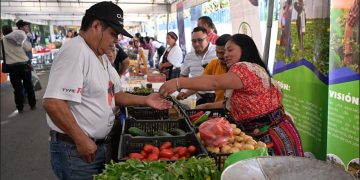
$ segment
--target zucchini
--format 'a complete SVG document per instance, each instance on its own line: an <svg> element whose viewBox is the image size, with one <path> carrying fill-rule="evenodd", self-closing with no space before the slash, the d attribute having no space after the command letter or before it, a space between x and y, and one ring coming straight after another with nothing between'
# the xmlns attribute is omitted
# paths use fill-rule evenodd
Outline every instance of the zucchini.
<svg viewBox="0 0 360 180"><path fill-rule="evenodd" d="M134 136L149 136L149 134L142 130L136 127L131 127L128 129L128 133Z"/></svg>
<svg viewBox="0 0 360 180"><path fill-rule="evenodd" d="M169 133L161 130L154 132L154 136L173 136Z"/></svg>
<svg viewBox="0 0 360 180"><path fill-rule="evenodd" d="M206 111L203 115L200 116L197 120L193 122L194 126L198 126L204 122L207 121L209 116L211 112L210 111Z"/></svg>
<svg viewBox="0 0 360 180"><path fill-rule="evenodd" d="M182 136L186 135L186 132L178 128L174 128L170 130L169 133L175 136Z"/></svg>

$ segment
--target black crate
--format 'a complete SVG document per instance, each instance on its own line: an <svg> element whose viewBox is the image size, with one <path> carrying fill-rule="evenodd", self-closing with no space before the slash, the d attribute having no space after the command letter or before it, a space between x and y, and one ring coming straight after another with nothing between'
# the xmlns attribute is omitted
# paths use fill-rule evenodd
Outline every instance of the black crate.
<svg viewBox="0 0 360 180"><path fill-rule="evenodd" d="M224 163L226 159L227 159L229 155L232 155L229 153L220 153L218 154L209 152L210 157L212 157L214 159L217 166L220 172L224 170Z"/></svg>
<svg viewBox="0 0 360 180"><path fill-rule="evenodd" d="M150 120L161 119L169 119L169 110L157 110L150 107L135 107L131 106L126 108L127 110L127 115L128 117L132 117L136 119Z"/></svg>
<svg viewBox="0 0 360 180"><path fill-rule="evenodd" d="M208 155L208 153L195 135L195 134L191 133L184 136L163 137L141 138L136 138L126 134L121 135L120 139L118 155L118 160L120 161L124 161L126 160L126 156L130 153L140 153L143 148L145 144L149 144L153 145L157 147L161 146L164 142L170 141L172 143L172 147L184 146L187 147L193 144L196 148L196 152L194 156L199 157L209 156Z"/></svg>
<svg viewBox="0 0 360 180"><path fill-rule="evenodd" d="M182 119L174 120L137 120L133 118L127 118L125 122L122 127L122 134L129 134L127 130L131 127L135 127L140 129L150 134L160 130L167 132L169 132L171 129L176 128L180 129L187 133L192 133L193 131L187 120L183 118Z"/></svg>

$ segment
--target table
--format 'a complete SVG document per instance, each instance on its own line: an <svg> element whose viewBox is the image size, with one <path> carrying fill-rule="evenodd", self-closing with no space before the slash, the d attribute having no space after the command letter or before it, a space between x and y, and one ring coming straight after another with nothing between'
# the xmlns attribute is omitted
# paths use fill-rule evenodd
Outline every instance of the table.
<svg viewBox="0 0 360 180"><path fill-rule="evenodd" d="M34 68L34 69L38 70L45 69L50 69L51 65L52 65L53 61L59 50L60 49L53 49L48 52L40 53L34 53L33 55L32 64Z"/></svg>

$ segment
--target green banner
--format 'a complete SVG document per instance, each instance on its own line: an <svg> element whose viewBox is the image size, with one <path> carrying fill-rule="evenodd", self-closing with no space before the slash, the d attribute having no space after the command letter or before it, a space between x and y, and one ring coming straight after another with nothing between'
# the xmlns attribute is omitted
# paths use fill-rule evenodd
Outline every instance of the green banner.
<svg viewBox="0 0 360 180"><path fill-rule="evenodd" d="M360 179L359 146L359 72L359 34L359 0L350 0L346 1L338 0L332 0L330 14L330 58L329 62L330 66L328 100L328 122L327 145L327 160L347 170Z"/></svg>
<svg viewBox="0 0 360 180"><path fill-rule="evenodd" d="M282 73L274 75L274 78L277 79L282 89L283 95L283 104L287 114L288 114L292 117L299 132L300 133L303 146L305 152L305 156L310 157L316 156L316 158L324 160L326 152L326 132L327 124L326 126L327 110L327 92L327 85L320 80L307 66L303 65L287 70Z"/></svg>
<svg viewBox="0 0 360 180"><path fill-rule="evenodd" d="M279 19L279 27L275 58L276 62L273 69L274 77L281 85L283 93L283 102L286 112L291 115L300 134L305 154L305 156L325 160L326 156L327 130L328 80L327 76L328 72L329 34L328 28L330 23L328 11L330 7L326 0L316 1L305 1L299 0L295 1L289 0L284 0L280 2L281 8ZM314 7L322 7L320 8L312 8Z"/></svg>

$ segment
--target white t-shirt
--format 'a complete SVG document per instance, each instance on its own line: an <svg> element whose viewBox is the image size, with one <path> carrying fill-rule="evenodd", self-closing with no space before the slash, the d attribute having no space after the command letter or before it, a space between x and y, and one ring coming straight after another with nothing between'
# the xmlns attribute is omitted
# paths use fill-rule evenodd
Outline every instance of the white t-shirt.
<svg viewBox="0 0 360 180"><path fill-rule="evenodd" d="M180 75L192 77L194 77L202 75L204 68L201 66L207 64L212 60L216 58L217 58L215 48L215 46L210 43L206 53L202 57L196 54L195 51L196 50L193 50L186 55L184 61L184 62L181 67L181 70Z"/></svg>
<svg viewBox="0 0 360 180"><path fill-rule="evenodd" d="M160 59L161 63L163 61L163 57L168 50L169 52L169 48L170 50L170 51L167 57L167 60L175 67L181 67L181 65L183 61L183 56L181 48L176 44L173 48L168 47L165 51L163 55L162 55Z"/></svg>
<svg viewBox="0 0 360 180"><path fill-rule="evenodd" d="M77 36L67 43L61 48L54 61L52 66L46 91L43 98L52 98L64 100L67 100L71 111L80 127L89 137L101 139L105 137L110 131L115 117L113 111L115 104L114 93L120 92L120 79L116 71L111 64L106 55L102 55L103 65L99 60L95 54L86 43L81 36ZM46 117L49 127L54 130L63 133L65 133L58 128L47 114ZM112 82L114 86L110 86Z"/></svg>

